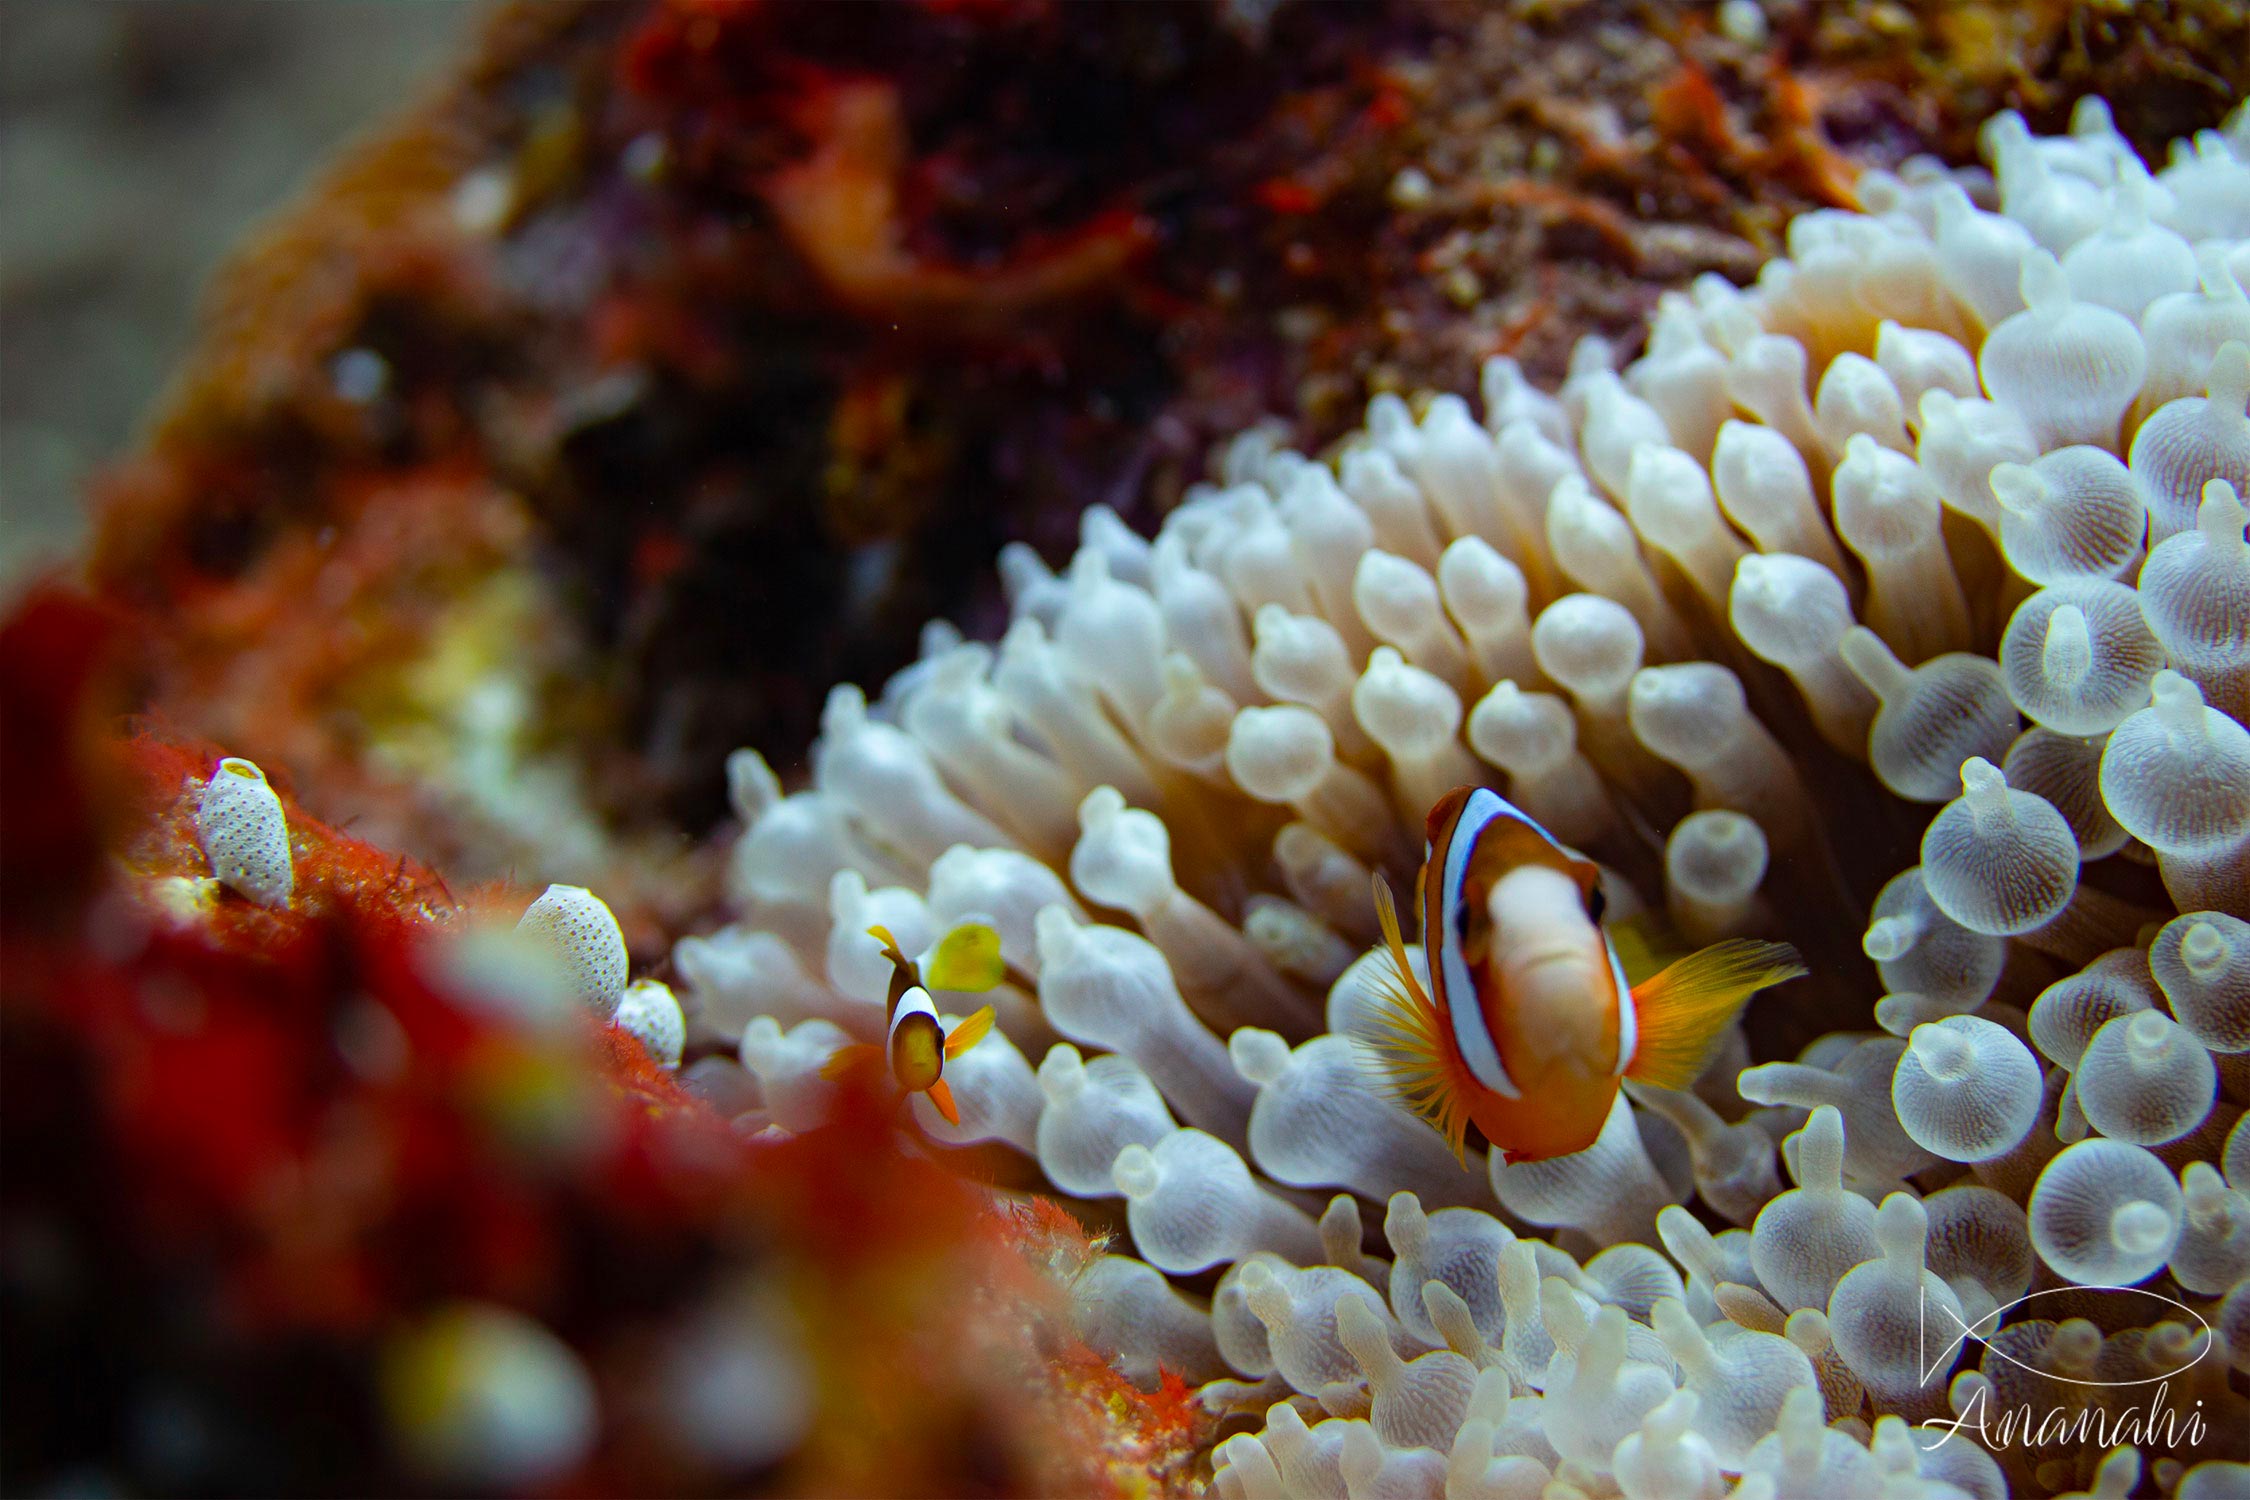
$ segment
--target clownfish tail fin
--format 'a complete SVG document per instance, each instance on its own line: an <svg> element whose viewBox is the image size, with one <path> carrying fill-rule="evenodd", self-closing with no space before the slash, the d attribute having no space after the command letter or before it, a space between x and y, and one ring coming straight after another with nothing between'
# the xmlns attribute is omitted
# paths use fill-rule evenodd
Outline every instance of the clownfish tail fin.
<svg viewBox="0 0 2250 1500"><path fill-rule="evenodd" d="M1687 1090L1704 1068L1720 1034L1756 991L1808 973L1794 948L1786 944L1732 938L1687 956L1633 987L1631 1002L1636 1008L1638 1043L1624 1077L1663 1088Z"/></svg>
<svg viewBox="0 0 2250 1500"><path fill-rule="evenodd" d="M1465 1164L1467 1114L1456 1080L1458 1068L1447 1046L1442 1019L1414 975L1407 958L1391 893L1380 873L1372 877L1375 902L1390 959L1390 972L1379 972L1370 981L1373 1014L1363 1018L1351 1037L1381 1082L1385 1092L1435 1129L1458 1160Z"/></svg>

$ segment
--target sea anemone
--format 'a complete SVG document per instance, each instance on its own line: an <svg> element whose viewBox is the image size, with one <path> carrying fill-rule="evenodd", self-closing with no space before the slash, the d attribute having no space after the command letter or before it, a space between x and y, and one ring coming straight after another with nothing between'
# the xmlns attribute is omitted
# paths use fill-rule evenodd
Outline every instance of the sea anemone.
<svg viewBox="0 0 2250 1500"><path fill-rule="evenodd" d="M835 1051L884 1036L883 925L912 955L970 920L997 928L1007 969L995 1029L953 1066L960 1125L914 1106L937 1143L1005 1142L1070 1199L1121 1199L1131 1249L1084 1274L1084 1325L1128 1373L1202 1377L1206 1404L1251 1422L1215 1450L1222 1495L1584 1495L2121 1493L2145 1461L2178 1493L2217 1493L2250 1455L2250 1409L2226 1376L2250 1365L2250 1072L2250 542L2250 110L2147 171L2092 98L2057 139L2002 114L1984 132L1991 174L1918 161L1859 180L1860 210L1804 213L1750 289L1708 277L1658 303L1644 353L1624 368L1589 339L1554 393L1495 358L1480 395L1376 396L1362 429L1310 457L1262 426L1236 439L1150 540L1097 507L1060 574L1020 547L1000 558L1014 618L996 646L931 625L922 658L869 699L834 689L805 789L790 792L755 750L734 757L733 923L675 949L693 1049L735 1045L752 1081L706 1058L700 1086L744 1102L744 1129L797 1131L822 1118ZM1691 1094L1630 1088L1589 1150L1533 1163L1471 1148L1467 1170L1379 1084L1352 1040L1378 953L1370 874L1412 879L1429 805L1460 783L1489 784L1604 866L1612 922L1690 943L1748 934L1795 942L1814 976L1753 1005ZM2107 1438L2011 1443L1976 1420L1984 1408L2121 1409L2156 1375L2198 1419Z"/></svg>

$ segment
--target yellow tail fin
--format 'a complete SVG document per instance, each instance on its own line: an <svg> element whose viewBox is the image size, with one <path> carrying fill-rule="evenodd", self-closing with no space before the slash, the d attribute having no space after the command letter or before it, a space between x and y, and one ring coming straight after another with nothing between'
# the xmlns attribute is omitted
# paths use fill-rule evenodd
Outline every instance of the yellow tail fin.
<svg viewBox="0 0 2250 1500"><path fill-rule="evenodd" d="M1373 979L1376 1015L1354 1039L1371 1055L1388 1093L1437 1131L1458 1160L1465 1162L1466 1113L1454 1081L1454 1071L1446 1047L1443 1019L1415 978L1406 955L1391 892L1379 873L1372 880L1376 907L1394 972Z"/></svg>
<svg viewBox="0 0 2250 1500"><path fill-rule="evenodd" d="M1718 1036L1756 991L1808 973L1795 950L1787 945L1731 938L1682 959L1632 989L1638 1028L1637 1048L1625 1077L1669 1089L1688 1089L1706 1064Z"/></svg>

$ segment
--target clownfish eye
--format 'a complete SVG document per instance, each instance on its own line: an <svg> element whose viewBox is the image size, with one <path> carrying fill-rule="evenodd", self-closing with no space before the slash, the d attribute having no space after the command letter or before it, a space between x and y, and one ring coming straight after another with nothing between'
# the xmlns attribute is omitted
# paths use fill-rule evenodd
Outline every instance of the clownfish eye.
<svg viewBox="0 0 2250 1500"><path fill-rule="evenodd" d="M1607 902L1606 895L1598 879L1594 884L1587 898L1587 911L1590 920L1598 926L1606 910Z"/></svg>

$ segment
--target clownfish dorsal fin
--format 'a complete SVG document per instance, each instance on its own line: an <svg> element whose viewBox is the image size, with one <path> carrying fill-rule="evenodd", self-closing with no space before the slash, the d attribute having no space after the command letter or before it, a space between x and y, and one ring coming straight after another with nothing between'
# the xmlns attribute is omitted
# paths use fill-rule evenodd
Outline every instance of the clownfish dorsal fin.
<svg viewBox="0 0 2250 1500"><path fill-rule="evenodd" d="M988 1004L960 1022L945 1038L943 1049L946 1058L955 1058L974 1047L992 1028L995 1018L994 1008Z"/></svg>
<svg viewBox="0 0 2250 1500"><path fill-rule="evenodd" d="M1353 1038L1371 1056L1386 1091L1412 1113L1432 1126L1465 1167L1467 1113L1455 1080L1456 1067L1446 1051L1443 1019L1416 979L1407 958L1392 895L1380 872L1371 877L1375 903L1393 972L1377 974L1371 983L1374 1015Z"/></svg>
<svg viewBox="0 0 2250 1500"><path fill-rule="evenodd" d="M1637 1013L1637 1045L1623 1076L1629 1079L1673 1090L1687 1090L1704 1068L1719 1035L1756 991L1808 973L1793 946L1732 938L1688 956L1632 988L1631 1001Z"/></svg>

